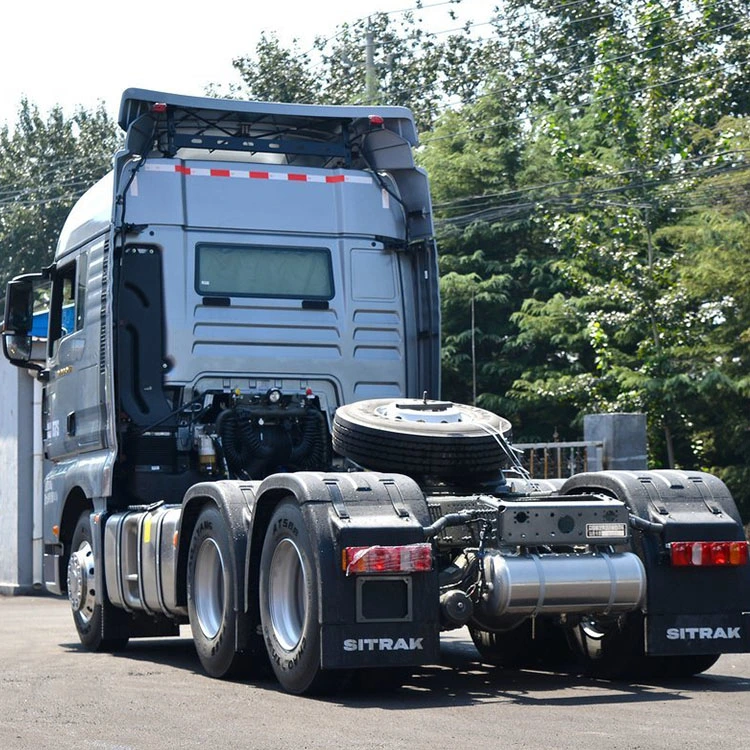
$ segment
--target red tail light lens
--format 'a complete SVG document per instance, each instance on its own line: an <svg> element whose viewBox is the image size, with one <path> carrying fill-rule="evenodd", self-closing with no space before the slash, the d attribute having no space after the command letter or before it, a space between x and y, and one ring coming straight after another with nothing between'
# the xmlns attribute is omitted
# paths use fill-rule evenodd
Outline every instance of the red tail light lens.
<svg viewBox="0 0 750 750"><path fill-rule="evenodd" d="M670 561L673 566L736 566L748 564L748 542L731 541L722 541L720 542L673 542L668 545L670 556Z"/></svg>
<svg viewBox="0 0 750 750"><path fill-rule="evenodd" d="M342 550L342 568L347 574L378 573L407 573L420 572L432 570L432 546L428 543L417 543L417 544L394 546L347 547Z"/></svg>

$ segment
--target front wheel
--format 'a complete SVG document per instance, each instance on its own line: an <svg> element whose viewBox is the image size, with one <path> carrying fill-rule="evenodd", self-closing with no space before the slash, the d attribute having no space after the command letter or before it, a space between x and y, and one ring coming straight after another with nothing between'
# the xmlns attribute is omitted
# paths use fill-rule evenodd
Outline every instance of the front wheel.
<svg viewBox="0 0 750 750"><path fill-rule="evenodd" d="M323 671L320 666L321 652L318 618L318 591L312 545L302 512L295 501L288 499L281 502L272 516L265 537L261 555L259 588L261 627L272 668L280 684L286 691L296 694L325 692L333 687L332 673Z"/></svg>
<svg viewBox="0 0 750 750"><path fill-rule="evenodd" d="M126 615L107 603L97 603L97 596L95 578L95 558L93 550L90 522L90 511L85 511L79 516L73 534L67 572L67 588L75 625L82 645L87 649L92 651L113 652L122 650L128 643Z"/></svg>

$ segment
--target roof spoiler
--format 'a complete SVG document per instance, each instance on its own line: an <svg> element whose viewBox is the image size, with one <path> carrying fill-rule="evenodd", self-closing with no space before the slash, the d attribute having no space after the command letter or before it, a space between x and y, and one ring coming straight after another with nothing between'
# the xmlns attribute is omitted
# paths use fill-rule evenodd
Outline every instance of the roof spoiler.
<svg viewBox="0 0 750 750"><path fill-rule="evenodd" d="M412 113L405 107L320 105L262 102L187 96L132 88L123 92L118 122L121 128L126 131L126 151L144 156L154 149L165 156L174 156L180 148L256 152L320 158L324 162L351 162L351 147L358 138L375 130L384 130L397 136L397 140L414 148L419 143Z"/></svg>

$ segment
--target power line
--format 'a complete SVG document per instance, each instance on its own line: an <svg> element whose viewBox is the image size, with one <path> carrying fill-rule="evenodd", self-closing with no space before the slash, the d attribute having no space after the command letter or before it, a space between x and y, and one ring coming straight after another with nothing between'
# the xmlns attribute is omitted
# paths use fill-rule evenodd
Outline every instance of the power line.
<svg viewBox="0 0 750 750"><path fill-rule="evenodd" d="M81 191L78 191L59 196L39 200L20 202L6 202L0 203L0 214L4 209L20 207L35 207L48 205L56 203L77 200L81 195Z"/></svg>
<svg viewBox="0 0 750 750"><path fill-rule="evenodd" d="M303 53L303 57L309 55L321 46L323 46L337 39L351 26L365 22L369 17L381 15L389 16L409 13L415 11L420 11L448 5L458 5L457 0L443 0L440 2L433 3L426 5L420 4L406 8L388 11L379 11L360 16L349 22L345 22L337 33L318 42L311 48L307 52Z"/></svg>
<svg viewBox="0 0 750 750"><path fill-rule="evenodd" d="M594 199L600 196L618 194L630 191L675 184L686 181L740 173L750 170L750 164L742 164L737 166L723 166L706 168L687 175L675 175L669 178L639 181L616 187L595 189L589 189L579 193L566 193L532 199L519 203L501 203L487 206L479 210L458 216L438 219L435 223L436 229L448 226L464 227L479 221L488 222L529 216L535 211L545 206L556 206L579 210L583 207L589 207Z"/></svg>
<svg viewBox="0 0 750 750"><path fill-rule="evenodd" d="M501 192L470 196L440 203L433 204L433 208L439 210L453 207L466 209L480 206L490 200L503 199L510 201L525 194L542 191L553 188L601 179L611 179L637 173L649 173L660 169L662 165L658 163L649 165L643 166L639 169L631 168L616 171L600 172L579 177L553 181ZM750 154L750 149L731 149L713 153L684 159L680 162L680 166L705 160L713 160L731 156Z"/></svg>

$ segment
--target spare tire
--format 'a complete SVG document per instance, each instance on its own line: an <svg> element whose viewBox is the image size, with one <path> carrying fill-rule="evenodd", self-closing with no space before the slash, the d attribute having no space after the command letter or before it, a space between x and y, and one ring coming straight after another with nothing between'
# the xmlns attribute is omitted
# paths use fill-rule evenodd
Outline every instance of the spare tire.
<svg viewBox="0 0 750 750"><path fill-rule="evenodd" d="M495 475L507 460L505 437L512 427L507 420L493 413L476 407L449 402L414 399L373 399L340 406L334 418L332 439L334 450L339 454L370 470L455 478L465 475Z"/></svg>

